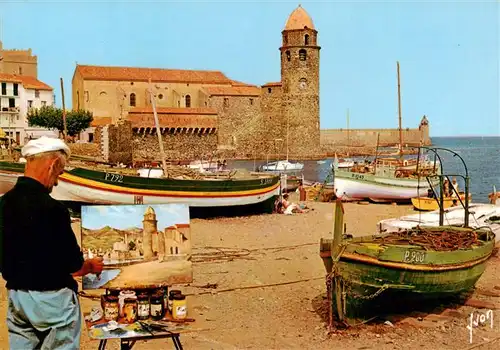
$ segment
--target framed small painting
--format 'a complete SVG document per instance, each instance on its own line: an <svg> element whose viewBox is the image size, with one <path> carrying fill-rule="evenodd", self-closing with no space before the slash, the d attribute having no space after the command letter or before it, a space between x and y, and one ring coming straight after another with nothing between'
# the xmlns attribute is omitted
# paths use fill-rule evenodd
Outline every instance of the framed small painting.
<svg viewBox="0 0 500 350"><path fill-rule="evenodd" d="M83 289L132 289L155 288L176 284L191 283L193 279L191 257L191 237L189 211L189 205L183 204L137 205L106 205L82 206L81 219L81 241L84 258L102 257L104 262L103 272L98 276L94 274L88 274L82 278Z"/></svg>

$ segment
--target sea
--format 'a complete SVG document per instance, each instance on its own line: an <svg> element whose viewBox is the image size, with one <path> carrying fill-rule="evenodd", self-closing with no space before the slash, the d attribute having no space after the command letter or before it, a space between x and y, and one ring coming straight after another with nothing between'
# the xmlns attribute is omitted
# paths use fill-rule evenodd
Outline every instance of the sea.
<svg viewBox="0 0 500 350"><path fill-rule="evenodd" d="M500 137L490 137L431 137L432 147L443 148L455 152L458 156L444 150L437 150L442 162L444 174L465 176L467 170L469 178L470 187L470 191L472 195L472 201L478 203L488 203L488 194L493 192L494 185L499 192L500 190ZM299 161L304 163L303 175L306 180L316 182L324 182L327 177L331 174L331 167L332 159L325 159L323 163L319 163L315 160ZM229 168L244 168L249 170L253 170L266 163L266 161L242 161L237 160L228 162ZM460 190L464 191L464 180L457 176L457 180ZM276 158L268 160L273 162ZM430 158L432 153L428 153ZM461 156L463 163L460 159Z"/></svg>

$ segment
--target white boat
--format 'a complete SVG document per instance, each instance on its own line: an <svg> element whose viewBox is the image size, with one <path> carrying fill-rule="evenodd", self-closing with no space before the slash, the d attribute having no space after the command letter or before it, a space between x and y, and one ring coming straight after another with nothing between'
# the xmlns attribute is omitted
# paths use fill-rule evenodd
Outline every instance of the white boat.
<svg viewBox="0 0 500 350"><path fill-rule="evenodd" d="M390 232L397 232L403 230L414 228L418 226L425 227L434 227L439 226L439 210L430 212L420 213L389 219L379 221L378 226L379 233ZM491 204L485 204L475 203L469 205L469 226L473 228L486 227L490 227L495 234L497 242L500 240L500 220L494 220L500 218L500 206ZM460 226L464 225L465 209L460 206L445 209L443 225L455 225Z"/></svg>
<svg viewBox="0 0 500 350"><path fill-rule="evenodd" d="M362 173L340 170L336 169L334 176L334 182L329 184L334 186L336 196L344 201L359 200L369 199L375 201L384 201L407 202L413 198L427 195L429 189L431 188L425 179L401 178L377 175L369 173ZM437 179L432 183L437 185Z"/></svg>
<svg viewBox="0 0 500 350"><path fill-rule="evenodd" d="M426 196L431 187L425 176L434 175L439 174L440 168L436 163L421 162L421 159L405 159L403 150L400 90L399 61L397 64L399 131L400 129L399 158L379 158L378 154L379 144L379 140L377 140L377 155L373 163L355 164L350 168L341 169L340 164L335 158L333 167L334 173L334 185L336 196L344 201L368 199L379 202L409 202L412 198ZM438 181L436 177L431 182L432 186L437 185ZM420 178L415 176L417 168Z"/></svg>
<svg viewBox="0 0 500 350"><path fill-rule="evenodd" d="M290 162L287 160L282 160L278 161L272 162L266 164L266 165L260 166L263 171L277 172L286 171L298 171L303 170L305 164L297 162L295 163Z"/></svg>
<svg viewBox="0 0 500 350"><path fill-rule="evenodd" d="M192 161L187 167L191 169L195 169L200 171L201 172L216 172L220 170L222 170L222 165L220 162L216 161L196 160L198 161Z"/></svg>

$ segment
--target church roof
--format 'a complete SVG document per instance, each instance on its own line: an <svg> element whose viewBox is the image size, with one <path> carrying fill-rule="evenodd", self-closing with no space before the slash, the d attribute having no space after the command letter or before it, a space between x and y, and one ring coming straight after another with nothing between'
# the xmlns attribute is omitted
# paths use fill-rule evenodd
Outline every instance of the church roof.
<svg viewBox="0 0 500 350"><path fill-rule="evenodd" d="M285 26L284 30L292 30L303 29L306 27L310 29L315 29L313 22L311 18L307 12L299 5L289 16Z"/></svg>
<svg viewBox="0 0 500 350"><path fill-rule="evenodd" d="M155 213L154 209L150 206L146 209L145 214L155 214Z"/></svg>
<svg viewBox="0 0 500 350"><path fill-rule="evenodd" d="M219 71L191 70L153 68L131 67L105 66L77 65L75 72L79 72L84 80L119 81L140 81L147 82L150 77L152 82L179 83L222 84L231 84L232 81Z"/></svg>

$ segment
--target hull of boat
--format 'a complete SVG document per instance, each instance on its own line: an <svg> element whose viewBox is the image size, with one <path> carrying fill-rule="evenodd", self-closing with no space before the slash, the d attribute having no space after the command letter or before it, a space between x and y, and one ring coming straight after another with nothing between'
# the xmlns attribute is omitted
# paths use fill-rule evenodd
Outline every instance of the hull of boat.
<svg viewBox="0 0 500 350"><path fill-rule="evenodd" d="M459 294L472 289L485 270L486 262L493 252L495 241L495 234L488 230L477 230L479 243L463 249L448 251L429 250L417 245L391 244L374 241L373 236L361 237L343 241L345 247L338 262L334 263L331 255L332 239L322 239L320 245L320 255L323 260L328 274L334 272L329 293L331 297L333 312L339 317L351 320L365 319L383 312L383 306L395 302L395 296L405 300L439 299ZM453 232L464 231L472 232L472 229L457 228L444 226L428 230Z"/></svg>
<svg viewBox="0 0 500 350"><path fill-rule="evenodd" d="M413 205L416 210L425 211L433 211L439 209L438 199L431 198L425 197L419 197L417 198L412 198L411 200ZM447 197L443 199L443 205L445 209L449 208L453 206L453 202L456 198ZM461 193L460 197L463 202L465 199L465 195ZM473 196L469 195L469 203L471 200ZM457 205L460 205L458 199L457 201Z"/></svg>
<svg viewBox="0 0 500 350"><path fill-rule="evenodd" d="M337 197L346 200L357 200L372 199L376 201L390 201L409 202L411 198L425 196L430 188L429 184L424 180L397 178L393 178L381 177L369 174L364 174L349 172L343 172L335 171L334 185Z"/></svg>
<svg viewBox="0 0 500 350"><path fill-rule="evenodd" d="M250 179L221 179L193 180L142 178L137 176L129 176L117 173L105 172L77 168L64 173L60 176L58 186L54 187L51 196L59 200L98 204L147 204L186 203L194 207L223 207L255 204L265 202L278 195L280 184L279 177L257 177ZM0 163L0 179L2 195L13 187L18 177L22 175L24 165L13 163Z"/></svg>

